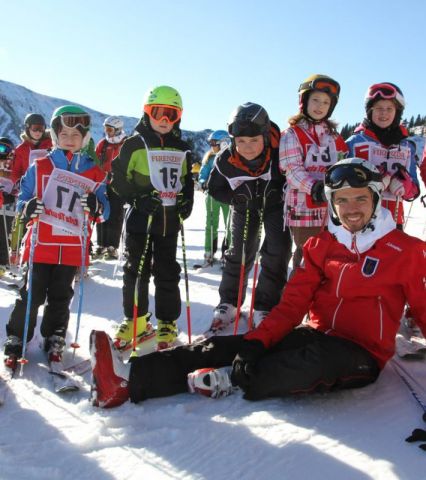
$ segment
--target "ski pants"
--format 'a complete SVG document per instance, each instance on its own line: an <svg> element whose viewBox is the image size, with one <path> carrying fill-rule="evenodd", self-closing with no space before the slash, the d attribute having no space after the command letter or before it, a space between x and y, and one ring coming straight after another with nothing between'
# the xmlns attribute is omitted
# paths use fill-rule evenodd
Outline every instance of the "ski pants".
<svg viewBox="0 0 426 480"><path fill-rule="evenodd" d="M149 304L149 284L151 273L154 277L155 291L155 317L166 322L170 322L178 319L181 312L181 300L179 286L181 266L176 261L177 240L178 234L174 233L164 236L151 233L149 246L142 269L138 292L138 316L144 315L148 312ZM139 234L127 233L126 238L126 245L127 259L123 269L123 306L125 318L133 318L134 293L139 265L145 247L147 235L145 233Z"/></svg>
<svg viewBox="0 0 426 480"><path fill-rule="evenodd" d="M255 292L254 309L269 311L279 302L281 294L287 279L287 272L288 264L291 254L291 241L290 234L288 229L283 230L283 215L281 207L270 211L265 211L264 219L264 240L260 252L261 258L260 263L261 267ZM225 264L219 289L220 303L228 303L237 306L239 283L242 259L242 252L244 240L244 228L246 220L246 212L235 208L232 212L231 233L231 246L225 253ZM260 219L258 210L251 210L248 221L248 233L245 245L245 273L243 281L243 290L242 303L244 301L250 270L252 269L259 244L259 237Z"/></svg>
<svg viewBox="0 0 426 480"><path fill-rule="evenodd" d="M290 229L293 239L296 248L293 255L293 274L301 263L303 256L303 246L309 238L318 234L321 232L321 227L290 227Z"/></svg>
<svg viewBox="0 0 426 480"><path fill-rule="evenodd" d="M220 216L220 212L222 212L223 219L225 226L225 233L226 237L224 241L225 246L230 244L230 238L229 229L227 227L228 218L230 206L227 204L216 200L211 196L207 194L205 199L206 211L205 241L205 254L209 254L212 256L216 253L218 245L218 231Z"/></svg>
<svg viewBox="0 0 426 480"><path fill-rule="evenodd" d="M70 313L69 306L74 293L72 284L77 268L76 266L39 263L33 263L31 302L27 340L30 341L32 339L37 320L38 309L46 301L40 330L42 337L48 337L54 334L65 337L68 326ZM16 300L15 305L8 322L6 326L7 335L14 335L22 339L24 334L25 321L28 291L28 270L25 275L25 284L20 290L20 298Z"/></svg>
<svg viewBox="0 0 426 480"><path fill-rule="evenodd" d="M107 194L110 204L110 215L108 221L96 224L97 236L97 245L100 247L107 247L111 246L117 249L119 248L120 240L122 229L124 214L124 202L108 185L107 190Z"/></svg>
<svg viewBox="0 0 426 480"><path fill-rule="evenodd" d="M286 397L293 394L322 392L362 387L376 381L380 371L375 360L368 351L351 341L328 335L308 327L299 327L292 331L273 347L259 360L250 376L250 383L243 397L248 400L259 400L271 397ZM199 368L218 368L231 365L244 341L242 334L235 336L217 336L197 344L181 346L135 358L131 364L129 387L131 401L135 403L150 398L166 396L187 392L187 374Z"/></svg>

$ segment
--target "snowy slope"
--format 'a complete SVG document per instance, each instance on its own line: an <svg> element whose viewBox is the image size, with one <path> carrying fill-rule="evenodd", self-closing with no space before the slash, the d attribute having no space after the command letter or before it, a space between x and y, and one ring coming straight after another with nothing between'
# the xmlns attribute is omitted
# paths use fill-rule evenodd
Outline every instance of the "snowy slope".
<svg viewBox="0 0 426 480"><path fill-rule="evenodd" d="M58 107L67 104L76 104L71 100L66 100L40 94L15 83L0 80L0 136L8 136L13 142L20 143L19 136L22 131L24 119L27 113L33 112L41 113L48 124L53 112ZM120 112L101 113L85 106L80 105L90 113L92 122L91 134L96 143L103 137L103 121L109 115L119 115L123 121L125 130L128 134L132 133L139 119L131 117L120 116ZM183 130L183 138L191 143L191 148L196 158L201 161L202 156L207 146L206 139L211 130L205 130L198 132L187 131ZM142 99L134 99L137 104L141 103ZM185 118L183 116L182 124L184 125Z"/></svg>
<svg viewBox="0 0 426 480"><path fill-rule="evenodd" d="M416 427L426 427L421 420L421 410L389 364L375 384L366 388L329 395L270 400L254 403L244 401L239 393L223 399L215 400L188 394L150 400L138 405L128 403L113 410L96 409L88 403L88 384L83 382L81 392L61 397L52 393L50 380L44 366L38 335L29 346L29 363L25 368L23 376L14 380L5 405L0 408L1 421L0 438L0 479L26 480L195 479L230 480L285 479L298 480L315 479L367 480L425 479L426 454L415 445L405 443L404 439ZM87 358L89 333L92 328L111 331L121 319L121 271L113 278L114 264L97 263L95 267L103 270L85 282L85 304L80 336L81 347L78 356ZM190 293L194 334L200 334L209 324L213 308L218 300L219 270L217 266L212 272L196 274L190 270ZM203 253L204 197L197 191L194 214L185 222L189 262L200 259ZM417 199L410 213L407 231L425 239L425 211ZM0 317L4 326L16 295L0 283ZM420 383L426 386L425 361L405 362L408 369L416 374ZM72 341L77 305L74 301L68 341ZM179 321L181 330L186 331L185 308ZM0 330L0 342L6 338L3 326ZM185 290L182 280L182 298Z"/></svg>

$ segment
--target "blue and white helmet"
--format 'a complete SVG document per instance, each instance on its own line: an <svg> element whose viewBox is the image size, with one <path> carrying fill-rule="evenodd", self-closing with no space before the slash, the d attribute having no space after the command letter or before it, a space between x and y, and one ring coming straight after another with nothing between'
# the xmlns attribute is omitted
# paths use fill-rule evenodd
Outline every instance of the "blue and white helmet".
<svg viewBox="0 0 426 480"><path fill-rule="evenodd" d="M209 135L207 139L208 143L212 146L219 144L219 145L221 149L225 146L229 145L231 141L228 132L224 130L218 130L214 131Z"/></svg>

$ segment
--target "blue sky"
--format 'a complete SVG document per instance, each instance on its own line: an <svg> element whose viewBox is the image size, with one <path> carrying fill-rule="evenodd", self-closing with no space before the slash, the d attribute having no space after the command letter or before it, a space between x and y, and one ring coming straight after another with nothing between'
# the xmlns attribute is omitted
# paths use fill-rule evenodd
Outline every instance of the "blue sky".
<svg viewBox="0 0 426 480"><path fill-rule="evenodd" d="M226 0L154 0L150 1L110 0L39 0L8 2L0 33L0 78L22 85L37 92L70 100L106 113L140 117L144 92L153 85L168 84L180 90L184 104L182 128L192 130L225 128L229 113L240 103L251 101L262 104L280 127L285 128L289 116L298 111L298 86L309 74L327 73L341 83L342 92L333 117L340 125L361 121L363 114L363 96L369 84L385 81L396 83L403 91L407 104L405 116L426 114L426 85L424 43L426 4L423 0L377 0L350 2L342 0Z"/></svg>

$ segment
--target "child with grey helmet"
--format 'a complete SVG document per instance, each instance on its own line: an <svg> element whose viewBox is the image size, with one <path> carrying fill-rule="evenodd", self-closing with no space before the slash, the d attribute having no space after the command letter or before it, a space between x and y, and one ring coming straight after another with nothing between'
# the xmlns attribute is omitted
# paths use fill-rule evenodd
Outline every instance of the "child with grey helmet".
<svg viewBox="0 0 426 480"><path fill-rule="evenodd" d="M106 175L83 150L90 138L90 116L84 109L73 105L66 105L55 109L51 121L51 132L55 146L47 156L35 160L22 178L17 207L28 228L23 244L22 262L28 265L24 284L6 325L7 338L4 350L6 365L15 370L17 361L23 352L23 340L30 341L34 334L39 306L45 304L40 330L49 361L61 362L70 314L69 306L74 293L72 285L78 267L88 264L88 248L92 221L101 221L109 216L109 204L106 195ZM58 179L53 189L49 189L53 175ZM63 219L65 223L55 224L54 218ZM93 191L81 187L82 183L88 188L93 186ZM70 230L67 223L71 226L77 225L76 229ZM87 215L86 228L83 219ZM60 177L67 179L61 183ZM27 301L30 297L30 302L27 309Z"/></svg>
<svg viewBox="0 0 426 480"><path fill-rule="evenodd" d="M278 164L278 148L279 129L270 119L265 109L257 104L248 102L237 107L231 114L228 124L228 132L231 138L231 145L224 149L217 155L208 182L208 192L216 200L232 205L232 213L230 225L231 243L224 256L225 260L219 289L220 301L213 314L213 321L209 330L210 334L223 330L234 321L238 308L243 305L248 281L248 276L260 247L261 231L264 226L264 240L260 249L261 269L254 293L254 323L258 324L262 319L278 302L287 278L287 268L291 250L290 235L288 229L284 229L282 211L283 205L282 194L285 178L280 174Z"/></svg>
<svg viewBox="0 0 426 480"><path fill-rule="evenodd" d="M194 265L194 268L200 268L212 266L214 262L214 256L218 247L218 231L220 216L220 212L222 212L222 217L225 228L225 237L222 243L222 256L221 261L224 262L224 253L230 242L229 227L228 229L229 204L215 200L207 191L207 186L210 173L213 167L214 160L217 154L231 142L227 131L221 130L216 130L210 134L207 140L211 148L205 154L203 158L198 180L202 190L206 192L205 204L206 208L206 219L204 249L204 262L199 265Z"/></svg>
<svg viewBox="0 0 426 480"><path fill-rule="evenodd" d="M102 223L96 224L97 247L94 254L94 258L99 258L103 257L107 260L117 259L124 216L124 202L110 187L111 172L113 160L118 156L121 148L126 138L123 120L116 116L108 116L103 123L105 135L96 146L96 154L98 158L100 167L108 174L108 180L107 193L110 204L110 216L108 220Z"/></svg>

